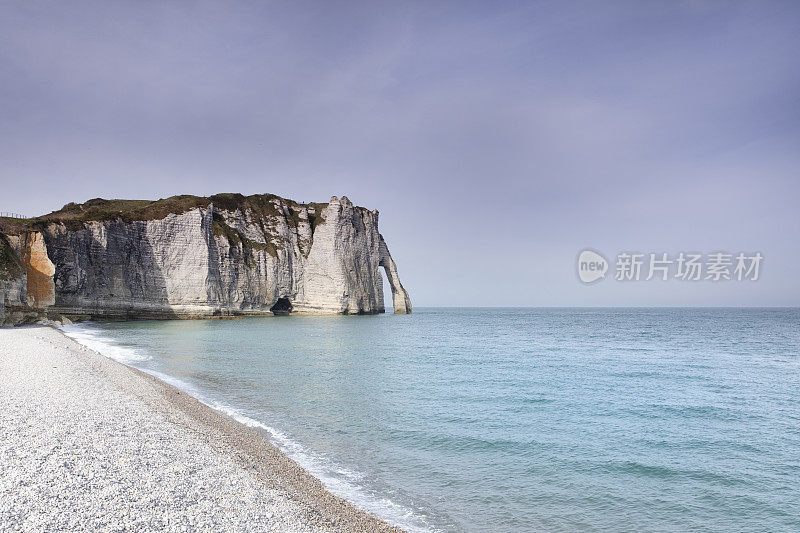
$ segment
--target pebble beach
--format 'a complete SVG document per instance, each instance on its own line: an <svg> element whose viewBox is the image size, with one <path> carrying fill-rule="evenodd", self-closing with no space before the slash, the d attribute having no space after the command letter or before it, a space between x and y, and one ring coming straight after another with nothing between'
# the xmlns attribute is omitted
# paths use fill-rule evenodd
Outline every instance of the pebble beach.
<svg viewBox="0 0 800 533"><path fill-rule="evenodd" d="M93 352L51 327L0 329L0 518L0 530L49 531L82 529L183 531L192 530L235 531L400 531L326 491L320 482L279 451L256 429L248 428L153 377Z"/></svg>

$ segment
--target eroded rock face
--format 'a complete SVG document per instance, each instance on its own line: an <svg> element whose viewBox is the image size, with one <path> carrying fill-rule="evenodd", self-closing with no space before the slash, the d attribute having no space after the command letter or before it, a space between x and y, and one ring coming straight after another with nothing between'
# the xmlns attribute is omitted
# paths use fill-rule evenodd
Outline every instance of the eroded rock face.
<svg viewBox="0 0 800 533"><path fill-rule="evenodd" d="M53 281L53 276L55 272L55 266L49 259L43 235L38 232L31 232L21 235L21 260L26 269L26 300L29 307L36 309L44 309L55 304L55 287Z"/></svg>
<svg viewBox="0 0 800 533"><path fill-rule="evenodd" d="M157 317L210 316L224 314L270 314L270 309L281 298L289 303L293 313L375 313L384 311L381 266L385 269L392 288L395 313L410 313L411 303L397 276L397 268L378 229L378 213L354 206L346 197L334 198L327 204L297 204L274 196L248 197L246 202L207 205L149 220L121 220L82 221L79 225L52 221L38 232L20 235L16 244L27 270L27 301L32 306L50 306L52 310L68 316L116 317Z"/></svg>
<svg viewBox="0 0 800 533"><path fill-rule="evenodd" d="M46 317L45 307L54 302L54 293L52 283L52 264L47 259L46 253L42 253L44 246L43 235L34 232L21 235L6 236L0 233L0 326L12 326L35 322ZM29 284L33 286L33 291L28 291Z"/></svg>
<svg viewBox="0 0 800 533"><path fill-rule="evenodd" d="M20 259L21 243L20 237L15 235L7 236L0 234L0 290L3 306L22 306L27 305L27 279L26 270Z"/></svg>

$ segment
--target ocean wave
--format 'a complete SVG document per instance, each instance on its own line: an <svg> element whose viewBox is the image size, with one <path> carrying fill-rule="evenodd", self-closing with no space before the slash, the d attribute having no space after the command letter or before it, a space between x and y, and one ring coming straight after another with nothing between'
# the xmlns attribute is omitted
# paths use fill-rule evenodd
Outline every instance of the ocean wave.
<svg viewBox="0 0 800 533"><path fill-rule="evenodd" d="M263 430L268 434L272 443L301 466L323 482L324 486L333 493L409 531L435 531L424 519L412 510L389 499L376 494L358 482L365 478L363 474L340 467L325 457L311 452L304 446L281 431L260 421L248 416L238 409L222 403L197 398L208 406L229 416L241 424Z"/></svg>
<svg viewBox="0 0 800 533"><path fill-rule="evenodd" d="M102 334L101 330L89 324L77 324L69 326L62 326L61 330L69 337L83 345L105 356L122 363L132 365L150 360L151 356L141 351L129 346L122 346Z"/></svg>

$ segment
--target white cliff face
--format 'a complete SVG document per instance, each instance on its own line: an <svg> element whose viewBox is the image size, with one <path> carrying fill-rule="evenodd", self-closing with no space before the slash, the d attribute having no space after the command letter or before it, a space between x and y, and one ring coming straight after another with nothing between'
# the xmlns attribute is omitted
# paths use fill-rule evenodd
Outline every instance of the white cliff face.
<svg viewBox="0 0 800 533"><path fill-rule="evenodd" d="M52 287L56 298L53 310L66 315L105 317L159 317L267 313L280 297L288 300L296 313L375 313L384 311L381 266L385 269L392 288L395 313L410 313L411 303L399 280L397 269L378 230L378 213L354 206L346 197L334 198L327 204L300 205L274 196L250 197L237 205L212 203L158 219L127 222L120 220L93 221L69 226L51 222L42 232L41 243L46 244L47 260L53 263Z"/></svg>
<svg viewBox="0 0 800 533"><path fill-rule="evenodd" d="M203 212L198 209L179 215L169 215L162 220L144 221L128 223L117 221L86 223L84 230L70 231L63 225L50 225L45 233L49 255L56 266L54 280L56 296L55 306L66 313L109 315L134 315L147 312L154 313L202 314L208 311L206 284L209 257L204 235Z"/></svg>
<svg viewBox="0 0 800 533"><path fill-rule="evenodd" d="M380 237L377 231L377 213L356 209L348 199L332 197L328 205L320 214L322 221L318 223L306 265L305 286L306 290L300 308L307 311L355 313L364 312L383 312L383 286L379 271L379 247Z"/></svg>

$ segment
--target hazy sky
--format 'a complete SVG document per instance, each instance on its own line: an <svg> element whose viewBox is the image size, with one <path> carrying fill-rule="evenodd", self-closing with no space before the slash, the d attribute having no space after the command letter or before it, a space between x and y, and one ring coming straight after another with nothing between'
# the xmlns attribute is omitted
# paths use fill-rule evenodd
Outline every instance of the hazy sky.
<svg viewBox="0 0 800 533"><path fill-rule="evenodd" d="M49 2L0 0L0 210L36 215L94 197L154 199L179 194L274 193L301 201L325 201L334 194L381 211L381 228L415 305L800 305L800 3L796 2L389 2L227 2L147 1ZM620 252L761 252L765 258L758 282L619 282L609 278L587 287L577 279L575 262L579 251L590 246L612 259Z"/></svg>

